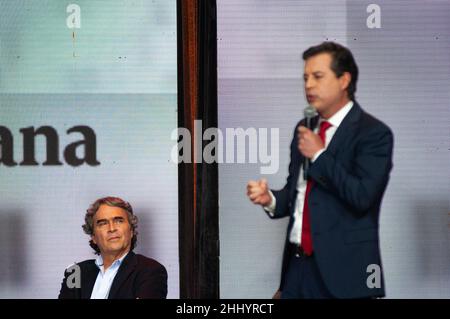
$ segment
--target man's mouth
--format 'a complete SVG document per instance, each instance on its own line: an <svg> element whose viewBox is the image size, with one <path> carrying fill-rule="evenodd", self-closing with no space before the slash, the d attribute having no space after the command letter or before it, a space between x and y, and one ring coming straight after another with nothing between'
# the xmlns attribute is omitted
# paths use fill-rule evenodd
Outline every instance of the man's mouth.
<svg viewBox="0 0 450 319"><path fill-rule="evenodd" d="M118 236L114 236L116 237L112 237L107 240L110 241L116 240L121 238Z"/></svg>
<svg viewBox="0 0 450 319"><path fill-rule="evenodd" d="M307 101L310 103L315 101L317 98L317 96L315 95L311 95L309 94L305 97L307 97Z"/></svg>

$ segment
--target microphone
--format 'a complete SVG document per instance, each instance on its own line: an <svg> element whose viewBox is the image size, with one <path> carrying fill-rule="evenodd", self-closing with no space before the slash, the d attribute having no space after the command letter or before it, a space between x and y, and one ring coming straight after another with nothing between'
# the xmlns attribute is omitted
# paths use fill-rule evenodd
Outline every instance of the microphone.
<svg viewBox="0 0 450 319"><path fill-rule="evenodd" d="M312 130L311 120L318 114L315 108L310 105L304 109L305 125L308 129ZM310 159L304 157L303 162L303 174L304 180L307 180L307 172L309 168L310 164Z"/></svg>

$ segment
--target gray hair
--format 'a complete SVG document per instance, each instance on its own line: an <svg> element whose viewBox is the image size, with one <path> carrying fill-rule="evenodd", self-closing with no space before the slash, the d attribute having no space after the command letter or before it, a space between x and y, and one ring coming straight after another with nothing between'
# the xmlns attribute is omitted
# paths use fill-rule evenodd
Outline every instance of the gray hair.
<svg viewBox="0 0 450 319"><path fill-rule="evenodd" d="M122 199L117 197L110 197L106 197L98 199L87 209L85 216L85 224L82 225L84 232L88 235L92 236L94 233L94 228L93 224L94 216L98 210L101 205L107 205L111 207L118 207L123 209L127 212L128 220L131 226L133 232L133 236L131 240L131 246L130 250L132 250L136 247L137 237L138 218L133 214L133 210L130 204ZM91 239L89 242L90 246L95 250L95 254L100 254L100 250L98 246Z"/></svg>

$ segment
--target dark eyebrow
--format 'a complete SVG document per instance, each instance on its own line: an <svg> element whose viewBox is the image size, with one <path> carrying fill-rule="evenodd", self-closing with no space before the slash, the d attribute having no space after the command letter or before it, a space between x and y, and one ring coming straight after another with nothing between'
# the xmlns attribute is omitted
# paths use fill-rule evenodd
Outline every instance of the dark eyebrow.
<svg viewBox="0 0 450 319"><path fill-rule="evenodd" d="M96 224L99 224L101 222L105 222L108 220L106 219L100 219L96 221Z"/></svg>
<svg viewBox="0 0 450 319"><path fill-rule="evenodd" d="M315 76L322 75L325 73L321 71L314 71L316 72L312 72L312 74ZM309 74L304 73L303 76L304 78L309 76L307 75Z"/></svg>
<svg viewBox="0 0 450 319"><path fill-rule="evenodd" d="M113 217L112 220L114 221L121 220L125 220L125 218L121 216L115 216L117 217ZM107 219L100 219L96 221L96 224L98 224L102 222L106 222L109 220Z"/></svg>

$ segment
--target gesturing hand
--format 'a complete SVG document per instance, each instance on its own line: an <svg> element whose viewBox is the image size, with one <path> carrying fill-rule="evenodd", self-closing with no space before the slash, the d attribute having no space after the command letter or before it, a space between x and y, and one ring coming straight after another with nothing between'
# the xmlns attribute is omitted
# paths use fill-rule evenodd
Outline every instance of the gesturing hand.
<svg viewBox="0 0 450 319"><path fill-rule="evenodd" d="M271 201L272 201L271 197L269 193L269 188L266 179L262 178L264 179L262 179L258 181L249 181L247 185L247 195L251 201L255 204L260 204L258 205L266 206L270 205Z"/></svg>

